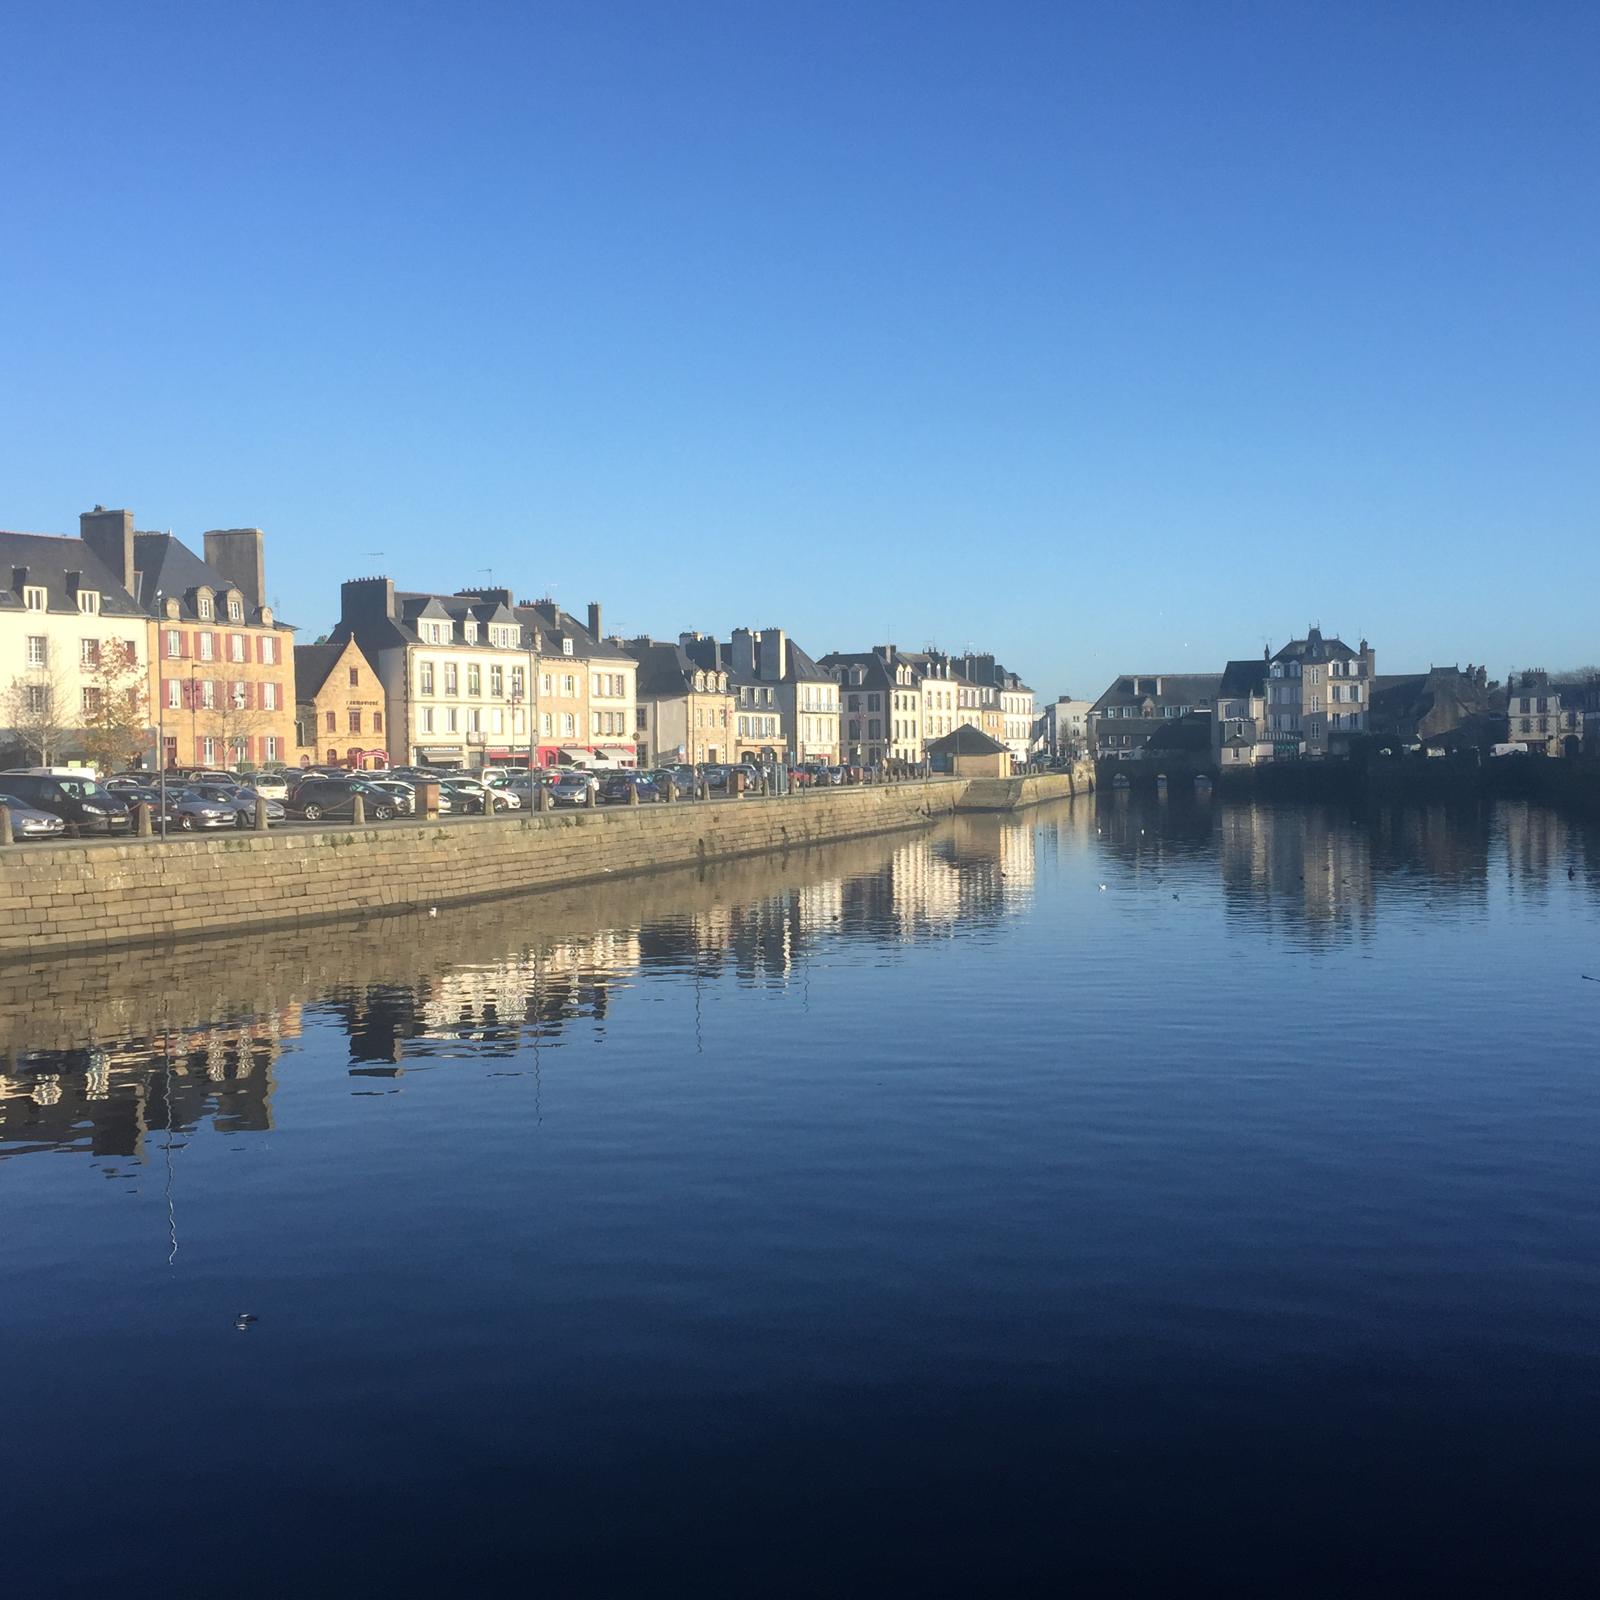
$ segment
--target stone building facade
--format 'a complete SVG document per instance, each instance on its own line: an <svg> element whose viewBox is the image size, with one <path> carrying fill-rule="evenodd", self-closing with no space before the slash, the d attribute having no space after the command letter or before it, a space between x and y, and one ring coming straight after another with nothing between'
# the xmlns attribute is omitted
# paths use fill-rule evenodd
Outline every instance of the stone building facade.
<svg viewBox="0 0 1600 1600"><path fill-rule="evenodd" d="M293 651L296 688L294 764L341 766L354 770L382 768L389 765L386 695L378 674L352 636L339 644L297 645Z"/></svg>

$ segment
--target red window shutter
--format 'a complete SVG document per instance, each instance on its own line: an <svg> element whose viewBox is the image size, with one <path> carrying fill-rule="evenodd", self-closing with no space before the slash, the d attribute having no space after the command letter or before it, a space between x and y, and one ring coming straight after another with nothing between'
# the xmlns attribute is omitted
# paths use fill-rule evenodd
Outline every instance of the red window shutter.
<svg viewBox="0 0 1600 1600"><path fill-rule="evenodd" d="M246 710L254 709L256 705L256 685L248 680L244 683L244 701Z"/></svg>
<svg viewBox="0 0 1600 1600"><path fill-rule="evenodd" d="M191 642L189 633L185 630L179 629L180 649L180 658L188 658L191 654Z"/></svg>
<svg viewBox="0 0 1600 1600"><path fill-rule="evenodd" d="M265 658L264 651L263 636L255 636L255 659L258 664L264 664Z"/></svg>

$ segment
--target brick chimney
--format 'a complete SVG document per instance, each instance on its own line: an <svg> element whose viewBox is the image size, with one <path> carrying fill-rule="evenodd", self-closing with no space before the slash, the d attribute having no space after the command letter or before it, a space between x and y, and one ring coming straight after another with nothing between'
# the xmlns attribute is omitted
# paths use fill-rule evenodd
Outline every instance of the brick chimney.
<svg viewBox="0 0 1600 1600"><path fill-rule="evenodd" d="M108 567L131 596L135 592L134 521L132 512L127 510L108 510L97 505L92 512L80 514L80 539Z"/></svg>
<svg viewBox="0 0 1600 1600"><path fill-rule="evenodd" d="M264 533L259 529L208 530L204 535L204 558L206 563L240 590L245 600L247 613L259 610L265 603L264 560Z"/></svg>
<svg viewBox="0 0 1600 1600"><path fill-rule="evenodd" d="M590 635L597 641L602 638L601 623L601 607L599 603L590 601L587 607L587 624Z"/></svg>

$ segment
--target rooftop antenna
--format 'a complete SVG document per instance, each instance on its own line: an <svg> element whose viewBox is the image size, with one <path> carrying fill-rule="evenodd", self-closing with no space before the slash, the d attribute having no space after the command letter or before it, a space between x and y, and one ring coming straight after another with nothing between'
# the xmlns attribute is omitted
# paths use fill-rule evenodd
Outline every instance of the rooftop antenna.
<svg viewBox="0 0 1600 1600"><path fill-rule="evenodd" d="M381 560L385 556L386 552L382 550L374 550L359 553L363 559Z"/></svg>

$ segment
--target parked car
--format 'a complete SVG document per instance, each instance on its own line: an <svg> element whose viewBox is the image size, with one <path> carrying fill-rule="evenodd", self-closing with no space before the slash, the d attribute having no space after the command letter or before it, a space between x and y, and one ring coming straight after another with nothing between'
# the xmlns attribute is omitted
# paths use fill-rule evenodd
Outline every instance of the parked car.
<svg viewBox="0 0 1600 1600"><path fill-rule="evenodd" d="M454 790L469 793L486 806L491 803L494 811L520 810L524 804L520 795L511 789L486 784L475 777L464 776L450 780Z"/></svg>
<svg viewBox="0 0 1600 1600"><path fill-rule="evenodd" d="M598 794L599 800L610 803L629 803L632 793L637 792L639 803L657 802L663 799L663 791L648 774L637 772L617 772L604 775L599 781Z"/></svg>
<svg viewBox="0 0 1600 1600"><path fill-rule="evenodd" d="M395 801L369 780L349 778L340 779L316 778L302 782L286 804L286 813L310 822L353 817L355 796L362 796L366 820L383 821L392 819L398 813Z"/></svg>
<svg viewBox="0 0 1600 1600"><path fill-rule="evenodd" d="M13 837L17 839L36 839L64 836L67 825L60 816L31 806L8 792L0 792L0 804L10 810Z"/></svg>
<svg viewBox="0 0 1600 1600"><path fill-rule="evenodd" d="M551 786L552 802L557 805L581 806L587 803L590 790L598 787L598 778L593 774L580 769L563 772L556 777Z"/></svg>
<svg viewBox="0 0 1600 1600"><path fill-rule="evenodd" d="M284 770L260 770L249 774L241 775L245 783L259 795L274 801L281 801L287 798L289 790L288 775Z"/></svg>
<svg viewBox="0 0 1600 1600"><path fill-rule="evenodd" d="M182 831L239 827L242 810L215 785L207 785L204 790L193 788L169 788L167 798L167 818L169 827L175 826Z"/></svg>
<svg viewBox="0 0 1600 1600"><path fill-rule="evenodd" d="M74 775L50 775L14 771L0 774L0 784L25 805L58 816L70 830L77 834L124 832L131 827L131 813L125 801L90 778Z"/></svg>
<svg viewBox="0 0 1600 1600"><path fill-rule="evenodd" d="M391 778L372 778L373 787L392 797L395 803L398 815L405 816L414 815L416 806L415 791L412 785L402 780Z"/></svg>
<svg viewBox="0 0 1600 1600"><path fill-rule="evenodd" d="M723 765L707 765L703 771L703 776L707 786L714 791L720 790L725 791L729 788L730 769Z"/></svg>

